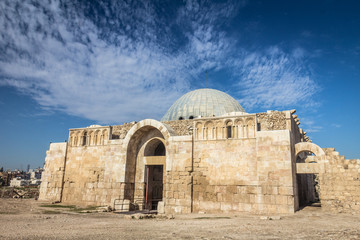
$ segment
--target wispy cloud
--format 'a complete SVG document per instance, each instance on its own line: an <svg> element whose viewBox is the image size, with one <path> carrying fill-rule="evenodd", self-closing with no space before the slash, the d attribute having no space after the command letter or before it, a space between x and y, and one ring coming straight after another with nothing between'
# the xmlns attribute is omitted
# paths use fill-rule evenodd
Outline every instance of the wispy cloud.
<svg viewBox="0 0 360 240"><path fill-rule="evenodd" d="M5 1L0 1L0 26L2 30L0 37L0 85L12 86L25 93L30 95L45 109L57 110L105 123L112 123L142 119L148 117L160 118L175 99L192 88L190 84L206 71L217 71L225 69L236 79L235 85L245 107L250 109L259 106L271 107L282 106L290 106L301 103L311 104L312 97L319 88L309 73L303 68L304 50L295 48L291 53L286 53L279 47L272 47L254 52L249 52L236 45L236 39L232 39L224 27L240 11L245 2L235 4L231 2L215 4L202 1L190 1L175 7L171 12L159 3L132 1L125 3L121 1L82 3L75 1Z"/></svg>
<svg viewBox="0 0 360 240"><path fill-rule="evenodd" d="M247 54L240 63L239 74L240 80L237 85L242 97L241 101L245 107L250 108L257 106L262 106L267 108L274 107L280 107L295 106L301 103L310 106L314 104L312 97L319 89L318 85L311 77L310 72L306 70L303 65L303 51L300 49L294 50L292 54L287 54L279 48L275 46L269 48L262 52L256 52Z"/></svg>
<svg viewBox="0 0 360 240"><path fill-rule="evenodd" d="M310 117L303 117L305 118L301 118L300 120L304 128L307 133L313 133L322 131L323 127L318 125L318 123Z"/></svg>

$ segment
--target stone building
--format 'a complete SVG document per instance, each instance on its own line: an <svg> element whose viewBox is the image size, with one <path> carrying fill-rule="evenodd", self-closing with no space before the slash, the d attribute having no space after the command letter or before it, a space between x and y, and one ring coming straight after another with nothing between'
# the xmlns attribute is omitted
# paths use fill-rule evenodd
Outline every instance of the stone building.
<svg viewBox="0 0 360 240"><path fill-rule="evenodd" d="M110 206L118 210L155 209L164 213L219 212L248 212L266 214L280 214L293 213L303 205L316 200L318 194L323 208L337 211L360 212L360 160L346 160L331 148L323 149L310 141L306 134L299 126L300 122L294 111L269 111L262 113L247 114L237 101L225 93L211 89L200 89L185 94L172 105L161 121L150 119L114 126L104 126L94 125L84 128L70 129L68 142L60 143L51 143L47 153L40 191L40 200L59 201L65 204ZM315 187L315 176L317 176L317 186Z"/></svg>

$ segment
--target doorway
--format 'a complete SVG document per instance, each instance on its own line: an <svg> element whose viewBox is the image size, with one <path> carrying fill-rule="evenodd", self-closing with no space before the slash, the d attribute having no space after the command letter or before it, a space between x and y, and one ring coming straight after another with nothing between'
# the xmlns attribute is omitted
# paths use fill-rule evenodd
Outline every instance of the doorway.
<svg viewBox="0 0 360 240"><path fill-rule="evenodd" d="M145 209L150 210L157 210L158 202L163 200L163 165L146 165L145 168L145 189L144 193L145 203Z"/></svg>

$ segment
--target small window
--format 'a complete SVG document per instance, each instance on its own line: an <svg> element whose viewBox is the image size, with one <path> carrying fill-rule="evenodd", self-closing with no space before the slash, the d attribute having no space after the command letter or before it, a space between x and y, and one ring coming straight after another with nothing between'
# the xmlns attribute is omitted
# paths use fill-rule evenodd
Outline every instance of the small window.
<svg viewBox="0 0 360 240"><path fill-rule="evenodd" d="M179 117L178 121L179 120L183 120L184 118L183 117Z"/></svg>
<svg viewBox="0 0 360 240"><path fill-rule="evenodd" d="M227 138L232 138L231 134L232 132L232 128L231 130L232 127L231 126L227 126Z"/></svg>
<svg viewBox="0 0 360 240"><path fill-rule="evenodd" d="M191 116L190 115L189 119L193 119L195 117Z"/></svg>

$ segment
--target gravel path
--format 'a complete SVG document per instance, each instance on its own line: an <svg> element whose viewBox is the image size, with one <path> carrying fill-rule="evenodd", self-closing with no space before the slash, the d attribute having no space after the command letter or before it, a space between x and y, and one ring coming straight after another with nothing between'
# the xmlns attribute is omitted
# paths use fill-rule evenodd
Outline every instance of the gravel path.
<svg viewBox="0 0 360 240"><path fill-rule="evenodd" d="M176 215L174 219L159 218L151 219L129 219L122 214L108 213L82 213L70 212L66 209L59 209L40 207L43 203L30 199L0 199L0 239L360 239L360 215L336 214L324 213L319 207L308 207L293 215L283 216L279 219L270 220L260 216L247 214L198 214Z"/></svg>

